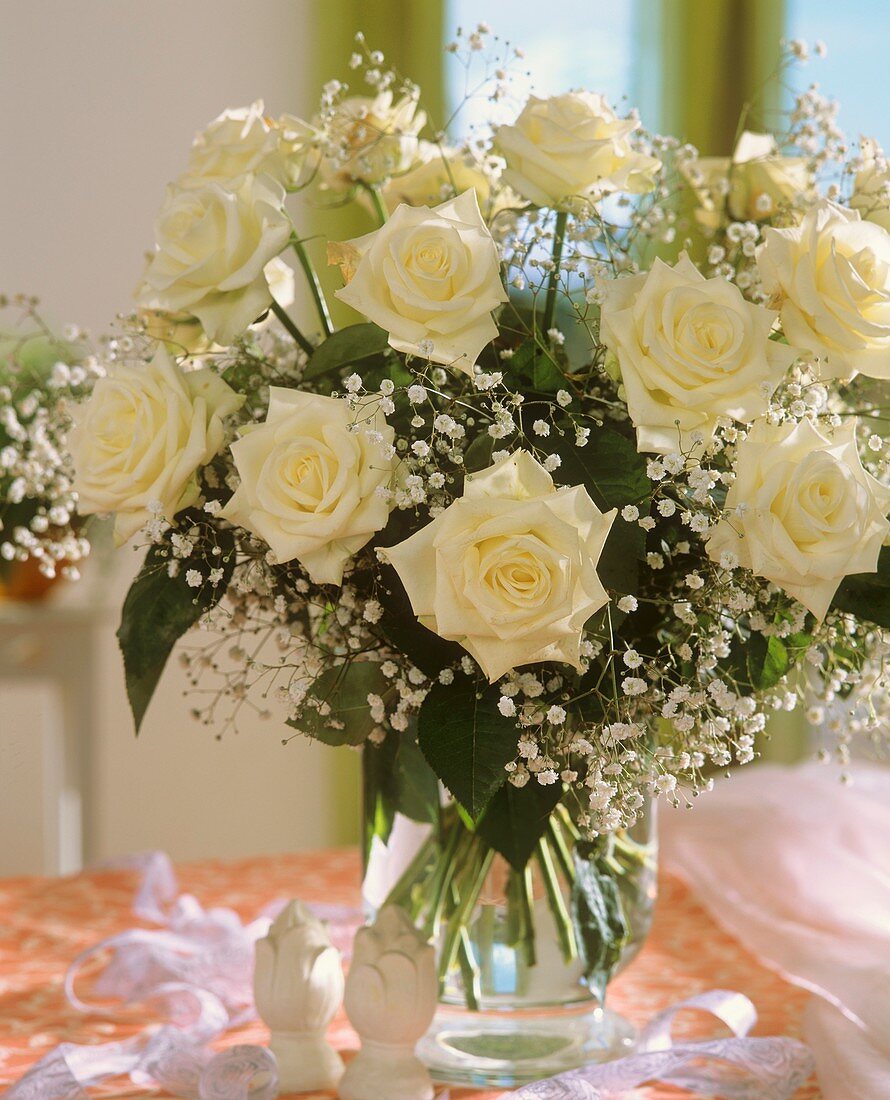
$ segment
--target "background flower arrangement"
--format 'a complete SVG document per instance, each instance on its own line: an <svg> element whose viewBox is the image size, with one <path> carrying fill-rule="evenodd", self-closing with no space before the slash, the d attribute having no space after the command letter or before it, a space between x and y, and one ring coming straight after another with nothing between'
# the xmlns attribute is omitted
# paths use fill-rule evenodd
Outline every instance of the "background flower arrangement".
<svg viewBox="0 0 890 1100"><path fill-rule="evenodd" d="M91 551L84 520L77 515L72 462L66 448L66 434L70 424L67 409L70 402L84 399L101 370L96 359L85 354L77 332L71 332L64 341L53 334L39 315L36 301L19 295L13 299L0 298L5 321L0 329L0 589L14 598L38 598L57 578L78 579L80 563Z"/></svg>
<svg viewBox="0 0 890 1100"><path fill-rule="evenodd" d="M654 796L682 806L709 787L713 770L751 761L770 712L806 702L817 721L833 707L841 761L857 733L880 743L887 728L888 537L884 406L875 388L890 372L890 268L886 161L868 142L854 159L835 126L833 106L812 89L797 100L783 135L743 132L732 158L718 164L672 138L649 134L592 92L516 102L512 79L522 54L480 27L452 47L504 123L452 147L421 110L419 92L358 39L352 66L371 94L330 83L312 122L250 108L226 112L197 137L188 167L164 200L131 334L109 347L109 363L71 433L81 512L113 512L120 541L140 533L149 553L124 607L120 636L137 727L175 643L195 623L212 630L208 643L183 652L196 693L195 717L225 731L245 705L281 715L294 734L368 749L374 836L388 836L396 811L437 826L435 841L394 894L433 933L445 928L439 962L443 983L456 966L473 1001L472 953L461 935L496 852L507 860L520 940L532 951L530 859L545 881L567 960L580 955L588 982L601 992L630 934L610 876L628 872L616 851ZM325 296L285 202L289 192L363 205L378 228L328 249L345 283L337 296L367 319L334 331ZM292 248L317 310L319 335L301 332L289 315L284 250ZM577 933L584 906L608 919ZM597 873L581 875L572 850L587 852ZM436 778L457 802L440 810ZM560 897L571 883L575 923Z"/></svg>

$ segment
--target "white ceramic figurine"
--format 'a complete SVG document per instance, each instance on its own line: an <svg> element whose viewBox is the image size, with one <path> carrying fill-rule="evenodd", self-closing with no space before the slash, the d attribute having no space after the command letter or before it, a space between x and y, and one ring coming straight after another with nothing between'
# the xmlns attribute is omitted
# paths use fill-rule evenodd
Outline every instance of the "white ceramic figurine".
<svg viewBox="0 0 890 1100"><path fill-rule="evenodd" d="M335 1089L343 1073L343 1061L325 1038L326 1029L343 1000L344 982L340 954L332 944L326 926L301 902L293 899L279 914L266 937L257 942L254 985L256 1006L260 1016L271 1030L270 1047L277 1059L282 1093Z"/></svg>
<svg viewBox="0 0 890 1100"><path fill-rule="evenodd" d="M415 1055L415 1046L431 1025L437 1004L437 981L433 946L425 941L403 910L390 905L379 912L375 924L358 930L355 939L352 961L346 983L345 1005L347 1014L362 1043L361 1050L349 1065L338 1088L342 1100L432 1100L434 1091L428 1072Z"/></svg>

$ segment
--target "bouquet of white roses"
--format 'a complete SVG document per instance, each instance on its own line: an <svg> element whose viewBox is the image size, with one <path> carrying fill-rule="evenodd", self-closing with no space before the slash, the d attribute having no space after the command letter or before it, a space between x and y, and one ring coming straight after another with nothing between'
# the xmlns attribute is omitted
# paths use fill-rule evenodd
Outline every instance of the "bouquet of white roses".
<svg viewBox="0 0 890 1100"><path fill-rule="evenodd" d="M181 653L200 701L193 715L224 731L246 706L280 718L296 734L367 749L368 850L389 837L400 815L435 827L389 895L439 938L442 983L477 1005L487 994L474 912L502 856L506 923L497 934L533 969L536 898L548 902L564 957L599 994L633 937L631 902L621 878L648 867L650 855L630 834L656 796L678 806L709 787L713 771L753 760L769 714L806 702L814 721L834 720L842 761L855 734L878 741L886 731L890 566L885 412L876 388L890 376L890 258L886 163L872 146L855 160L837 132L832 105L812 89L799 97L783 135L744 133L732 158L716 162L615 112L601 95L580 91L513 104L510 49L481 28L452 46L461 64L483 64L493 126L456 145L428 124L417 90L358 41L353 63L369 94L331 82L313 121L267 116L261 104L224 113L196 138L187 172L168 189L139 296L140 311L71 434L81 511L115 513L117 537L148 542L146 561L126 600L119 634L137 726L176 641L199 622L207 641ZM369 232L327 247L343 278L335 296L365 318L336 329L287 194L362 205ZM281 255L292 249L318 314L318 334L296 327Z"/></svg>

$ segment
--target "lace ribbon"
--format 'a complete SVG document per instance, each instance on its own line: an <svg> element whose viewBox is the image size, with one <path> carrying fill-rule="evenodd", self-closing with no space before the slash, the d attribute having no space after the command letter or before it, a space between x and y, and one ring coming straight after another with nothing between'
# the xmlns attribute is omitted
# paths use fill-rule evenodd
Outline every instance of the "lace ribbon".
<svg viewBox="0 0 890 1100"><path fill-rule="evenodd" d="M206 1044L255 1017L252 988L255 942L264 935L283 901L269 905L261 916L245 925L233 910L221 908L204 909L192 895L180 895L172 863L164 853L152 852L107 866L137 870L141 874L132 910L139 919L160 926L153 929L132 929L104 940L80 954L69 967L63 988L72 1007L91 1015L118 1016L122 1008L136 1005L167 1023L125 1040L95 1045L61 1044L46 1055L4 1094L5 1100L87 1100L87 1088L110 1078L128 1075L134 1084L160 1088L189 1100L271 1100L278 1095L278 1075L274 1057L266 1047L238 1044L216 1054ZM319 916L330 921L333 939L342 942L349 938L361 914L345 907L312 906ZM110 953L110 958L91 988L98 1001L86 1001L77 991L78 979L89 962Z"/></svg>
<svg viewBox="0 0 890 1100"><path fill-rule="evenodd" d="M655 1016L639 1036L637 1053L608 1063L589 1065L525 1087L510 1095L511 1100L605 1100L650 1081L659 1081L699 1094L718 1095L725 1100L788 1100L813 1073L814 1062L807 1046L791 1038L748 1038L748 1033L756 1021L756 1010L748 998L734 991L714 990L684 1000ZM686 1009L705 1011L720 1019L733 1033L732 1038L674 1044L672 1030L677 1014Z"/></svg>
<svg viewBox="0 0 890 1100"><path fill-rule="evenodd" d="M125 1040L95 1045L61 1044L45 1056L5 1093L6 1100L88 1100L86 1089L111 1077L128 1076L137 1085L163 1089L186 1100L271 1100L279 1094L275 1058L266 1048L242 1043L215 1054L206 1044L255 1016L252 995L254 944L266 931L279 902L246 926L232 909L204 909L191 895L179 895L174 871L166 854L150 853L122 864L142 872L133 908L137 916L160 927L130 930L105 940L76 957L65 978L65 994L79 1011L110 1016L119 1014L121 1006L139 1005L168 1022ZM793 1039L747 1037L757 1017L753 1004L740 993L717 990L690 998L655 1016L641 1034L637 1053L610 1063L587 1066L520 1089L511 1100L602 1100L655 1079L701 1094L718 1094L728 1100L787 1100L813 1071L809 1049ZM674 1044L672 1030L676 1015L687 1008L710 1012L729 1028L733 1038ZM345 940L360 920L359 912L345 907L319 906L314 910L330 921L335 939ZM112 956L92 987L101 1002L86 1002L76 991L78 977L89 961L110 951Z"/></svg>

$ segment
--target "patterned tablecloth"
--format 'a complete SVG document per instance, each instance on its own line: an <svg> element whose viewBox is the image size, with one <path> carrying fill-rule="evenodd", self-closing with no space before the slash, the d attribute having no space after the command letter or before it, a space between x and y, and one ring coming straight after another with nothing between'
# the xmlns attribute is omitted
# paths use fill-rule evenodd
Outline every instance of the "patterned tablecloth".
<svg viewBox="0 0 890 1100"><path fill-rule="evenodd" d="M117 1019L83 1016L67 1006L61 985L67 965L80 951L134 924L131 908L135 881L133 873L100 871L67 878L19 878L0 881L0 1087L18 1078L28 1067L61 1040L84 1043L124 1038L139 1031L148 1021L133 1015ZM755 1034L800 1036L801 1012L808 995L765 968L714 923L679 881L664 877L652 933L641 955L611 986L613 1008L642 1025L658 1011L693 994L718 987L744 992L755 1004L760 1017ZM204 905L228 905L250 919L270 900L290 896L342 905L357 905L358 860L354 851L326 851L231 862L200 862L177 867L181 889L194 894ZM258 1023L229 1033L220 1046L236 1042L265 1042L269 1033ZM355 1049L356 1039L343 1017L334 1023L331 1039L343 1050ZM160 1096L158 1092L117 1083L96 1092L104 1096ZM681 1095L670 1088L651 1087L638 1094L651 1100ZM502 1094L452 1090L453 1100L480 1100ZM795 1100L811 1100L821 1094L812 1082L799 1091ZM694 1018L685 1034L698 1034Z"/></svg>

